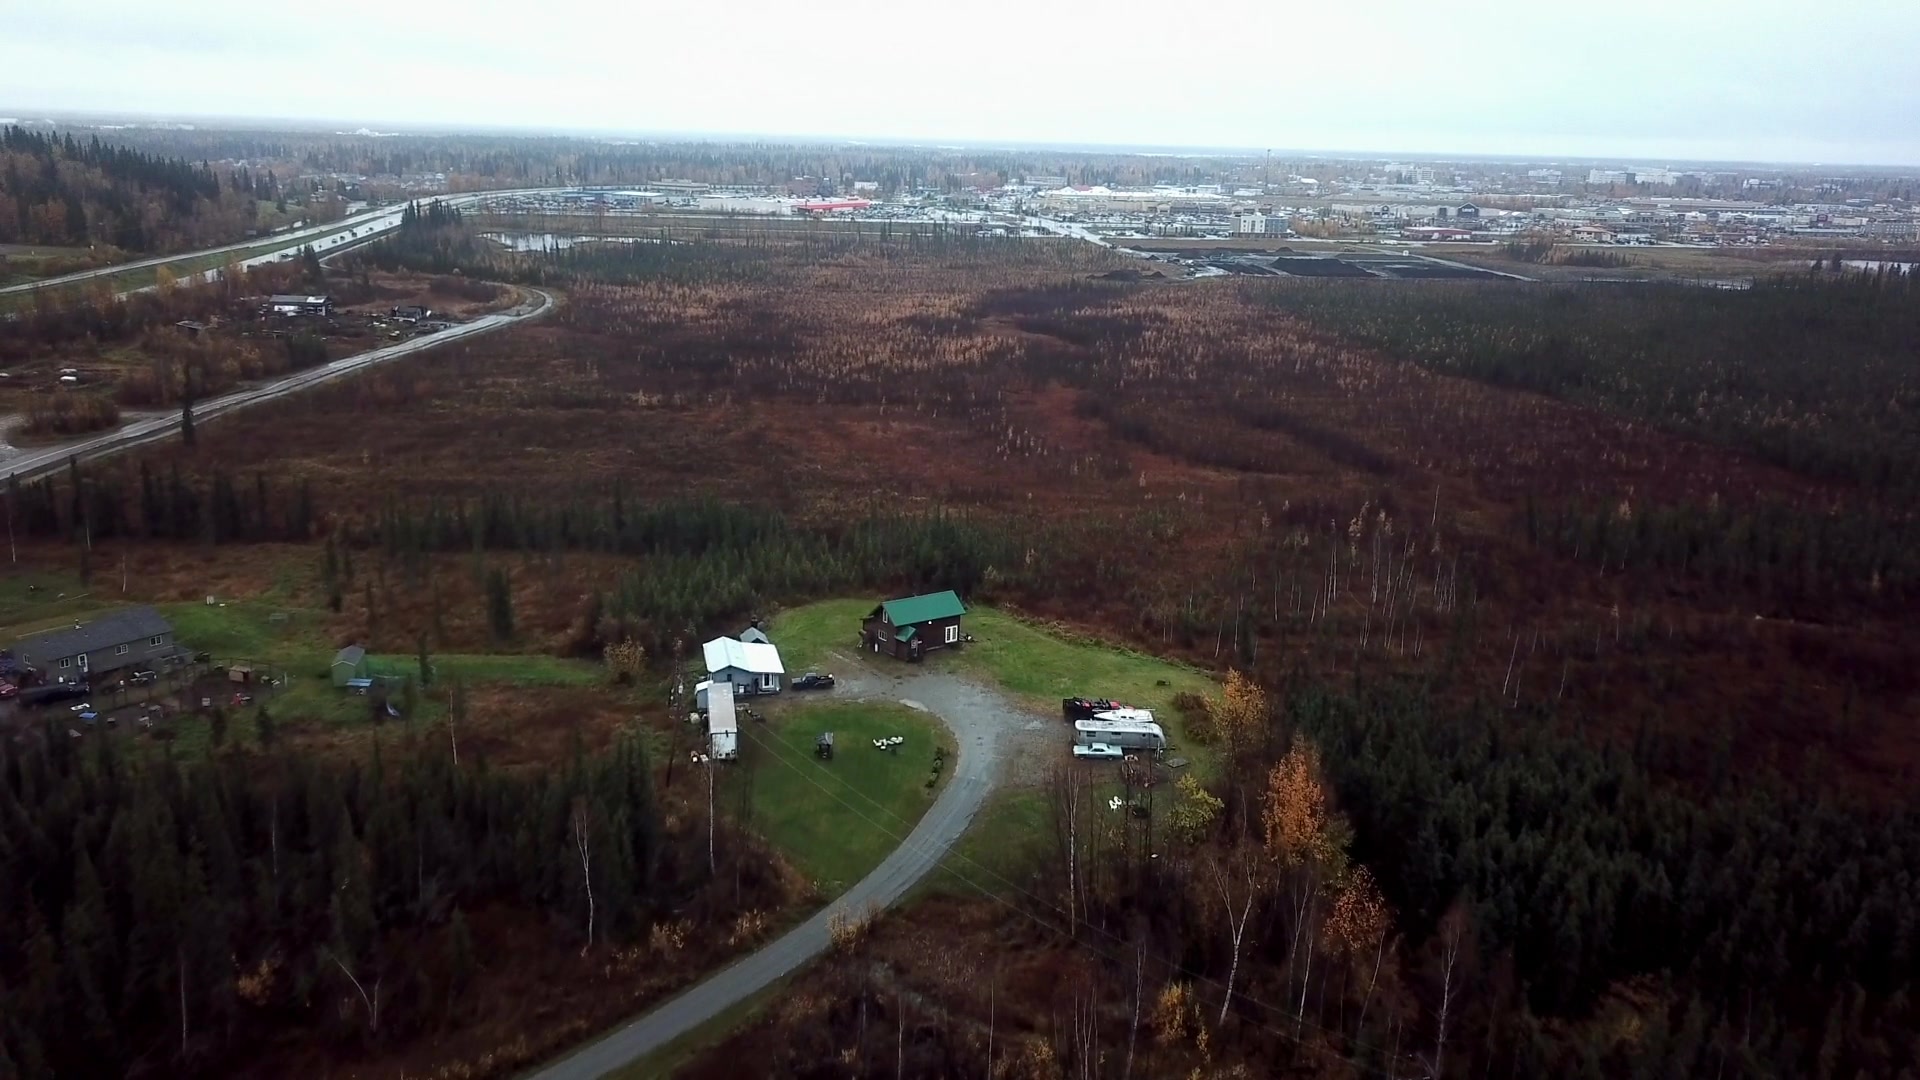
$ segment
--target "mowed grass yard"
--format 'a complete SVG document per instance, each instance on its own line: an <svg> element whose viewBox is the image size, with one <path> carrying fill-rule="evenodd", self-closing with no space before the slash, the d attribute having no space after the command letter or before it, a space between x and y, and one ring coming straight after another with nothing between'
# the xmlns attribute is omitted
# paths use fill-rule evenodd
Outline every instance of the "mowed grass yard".
<svg viewBox="0 0 1920 1080"><path fill-rule="evenodd" d="M872 702L783 703L770 711L766 723L742 722L739 761L721 766L719 797L725 807L739 807L744 796L751 807L749 825L780 848L826 897L836 896L873 869L912 829L943 786L947 770L933 771L936 746L952 747L945 728L933 717L894 703ZM836 752L831 761L815 757L816 738L823 730L835 732ZM873 740L900 735L905 741L891 752L874 748Z"/></svg>
<svg viewBox="0 0 1920 1080"><path fill-rule="evenodd" d="M330 669L337 645L329 637L326 612L300 606L277 585L259 597L218 602L178 602L153 605L173 626L177 645L192 653L206 653L214 666L249 663L264 677L286 680L271 691L253 686L254 705L228 712L227 743L258 744L257 710L266 708L279 735L310 737L329 747L344 748L373 735L375 700L333 686ZM544 691L571 704L630 713L640 691L610 686L605 668L598 663L536 654L451 654L431 653L432 685L415 693L413 714L405 719L415 725L445 720L450 686L457 681L467 688L475 720L483 701L521 690ZM69 574L18 574L0 582L0 638L7 641L99 617L126 605L103 573L90 592ZM178 758L202 756L213 745L207 720L184 714L170 727L169 751ZM396 653L369 656L369 673L408 676L419 682L418 656ZM393 696L396 707L405 699L397 691Z"/></svg>
<svg viewBox="0 0 1920 1080"><path fill-rule="evenodd" d="M1208 694L1218 692L1214 677L1198 669L1110 644L1063 628L1032 623L1009 613L985 606L970 608L962 628L976 640L960 649L944 649L929 654L924 669L964 673L995 684L1041 715L1058 718L1061 698L1076 696L1112 698L1152 710L1178 751L1204 773L1212 772L1212 753L1187 737L1183 716L1172 706L1174 697L1183 692ZM876 603L870 599L841 599L818 602L778 613L770 630L790 673L846 667L850 663L865 663L856 648L859 623ZM877 658L884 666L897 664L889 658Z"/></svg>
<svg viewBox="0 0 1920 1080"><path fill-rule="evenodd" d="M1107 697L1152 710L1190 770L1204 779L1214 774L1215 759L1211 749L1188 738L1183 715L1172 706L1179 693L1218 694L1218 685L1210 674L1191 667L1103 642L1061 627L1043 626L991 607L971 607L962 625L976 640L962 649L936 651L923 663L926 670L958 672L994 684L1043 716L1059 718L1060 699L1072 696ZM998 791L936 872L920 888L920 892L996 891L1022 879L1047 840L1048 812L1044 793L1029 786ZM777 613L770 630L790 672L843 669L852 664L879 664L884 671L897 663L887 658L863 658L856 648L857 627L876 602L870 599L841 599L815 603Z"/></svg>

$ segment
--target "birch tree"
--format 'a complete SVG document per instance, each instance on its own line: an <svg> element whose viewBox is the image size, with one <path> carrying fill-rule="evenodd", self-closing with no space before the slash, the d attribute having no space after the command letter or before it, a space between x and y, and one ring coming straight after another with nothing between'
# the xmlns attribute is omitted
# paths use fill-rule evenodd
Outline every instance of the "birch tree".
<svg viewBox="0 0 1920 1080"><path fill-rule="evenodd" d="M582 795L574 800L570 820L573 843L581 866L583 883L587 904L586 940L580 953L583 957L589 952L593 941L595 928L595 901L592 882L591 847L591 814L587 799Z"/></svg>

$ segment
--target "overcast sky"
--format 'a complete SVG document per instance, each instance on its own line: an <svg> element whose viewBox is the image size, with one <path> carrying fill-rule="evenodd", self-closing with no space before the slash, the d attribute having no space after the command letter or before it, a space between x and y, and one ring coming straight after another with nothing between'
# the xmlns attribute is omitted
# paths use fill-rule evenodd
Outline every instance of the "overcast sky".
<svg viewBox="0 0 1920 1080"><path fill-rule="evenodd" d="M1278 148L1342 151L1920 164L1920 0L1622 0L1576 5L1552 0L1314 3L1279 0L970 0L966 3L637 0L345 0L268 4L255 0L3 0L0 16L0 116L69 110L317 119L357 126L471 125L576 130L880 137L932 141Z"/></svg>

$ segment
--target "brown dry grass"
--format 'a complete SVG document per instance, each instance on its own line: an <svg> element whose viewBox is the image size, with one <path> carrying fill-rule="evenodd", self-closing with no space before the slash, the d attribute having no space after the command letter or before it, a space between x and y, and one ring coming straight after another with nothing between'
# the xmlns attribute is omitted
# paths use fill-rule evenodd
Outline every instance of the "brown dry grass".
<svg viewBox="0 0 1920 1080"><path fill-rule="evenodd" d="M1228 657L1210 631L1182 644L1164 620L1185 594L1237 580L1288 550L1345 549L1350 520L1366 508L1365 534L1390 521L1422 567L1459 554L1475 575L1464 693L1497 693L1521 638L1518 699L1590 713L1593 730L1628 735L1651 713L1702 752L1731 717L1743 760L1794 764L1818 746L1847 776L1891 784L1920 756L1920 735L1890 721L1911 708L1917 686L1887 657L1912 631L1888 614L1836 613L1829 625L1758 620L1740 595L1716 595L1689 578L1599 571L1524 547L1513 526L1526 497L1644 505L1777 500L1824 507L1836 493L1785 472L1612 415L1432 373L1330 340L1259 302L1258 287L1230 280L1128 287L1093 281L1106 264L980 253L855 252L812 263L768 252L773 281L580 287L554 320L444 350L206 428L201 451L156 450L192 470L213 461L256 460L280 478L309 480L322 509L336 515L372 514L383 500L507 493L546 500L598 496L616 481L633 497L702 495L775 503L811 521L838 521L873 507L963 505L1011 516L1087 519L1127 540L1075 556L1108 562L1111 587L1020 598L1026 607L1217 663ZM1261 663L1327 672L1365 665L1425 669L1454 625L1452 615L1421 613L1425 650L1410 641L1374 658L1358 650L1365 600L1341 595L1334 643L1307 633L1266 639ZM557 641L577 600L613 572L608 564L572 557L519 579L540 634ZM1274 582L1273 612L1306 611L1311 592L1283 597ZM1616 610L1638 645L1612 649ZM1854 694L1854 716L1844 732L1833 719Z"/></svg>

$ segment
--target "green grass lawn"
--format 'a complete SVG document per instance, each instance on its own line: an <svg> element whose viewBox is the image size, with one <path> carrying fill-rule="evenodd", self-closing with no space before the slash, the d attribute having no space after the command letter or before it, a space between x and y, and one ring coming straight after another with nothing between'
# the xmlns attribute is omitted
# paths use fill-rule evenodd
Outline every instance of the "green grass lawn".
<svg viewBox="0 0 1920 1080"><path fill-rule="evenodd" d="M1042 854L1042 845L1048 843L1049 814L1045 794L1030 787L999 791L980 812L937 869L915 888L914 895L945 892L973 895L984 891L993 894L1015 894L1015 887L1023 887L1028 870Z"/></svg>
<svg viewBox="0 0 1920 1080"><path fill-rule="evenodd" d="M102 608L114 606L117 593L93 590L81 584L77 576L63 573L33 572L13 572L0 579L0 641L10 641L55 627ZM117 589L117 576L112 586Z"/></svg>
<svg viewBox="0 0 1920 1080"><path fill-rule="evenodd" d="M288 680L272 694L259 696L281 731L369 724L372 702L332 685L330 665L337 646L326 631L326 613L283 601L294 590L276 586L267 597L218 603L180 602L154 605L174 626L176 642L187 651L206 653L217 666L247 661L266 674ZM444 688L456 680L471 687L498 686L533 688L594 686L607 683L606 671L599 663L541 655L432 653L433 687L417 695L411 724L430 723L444 718L447 706ZM10 640L119 607L117 592L86 592L70 574L20 574L0 581L0 639ZM170 753L182 759L202 755L211 747L209 724L197 721L175 724ZM410 652L370 656L368 666L375 673L418 677L418 658ZM230 744L258 744L254 707L230 712L226 740ZM65 591L66 600L52 599Z"/></svg>
<svg viewBox="0 0 1920 1080"><path fill-rule="evenodd" d="M939 790L928 788L936 745L950 745L945 729L933 717L893 703L849 702L793 705L770 714L766 724L742 723L740 761L723 766L720 797L726 806L738 806L742 793L750 789L751 827L779 846L827 897L839 894L876 866L910 832ZM836 754L832 760L819 760L813 751L818 733L831 730L836 735ZM906 739L896 751L880 751L871 744L874 739L897 735Z"/></svg>
<svg viewBox="0 0 1920 1080"><path fill-rule="evenodd" d="M1056 628L1044 628L995 608L972 607L963 621L964 630L977 640L962 649L931 652L924 664L929 669L968 673L995 683L1033 709L1057 717L1061 698L1073 696L1108 697L1153 710L1182 755L1203 771L1211 771L1212 755L1186 737L1183 718L1172 706L1174 696L1184 691L1206 694L1218 690L1214 678L1200 670ZM778 613L769 633L779 646L789 671L832 670L837 661L832 654L856 658L856 628L876 602L870 599L827 600Z"/></svg>

